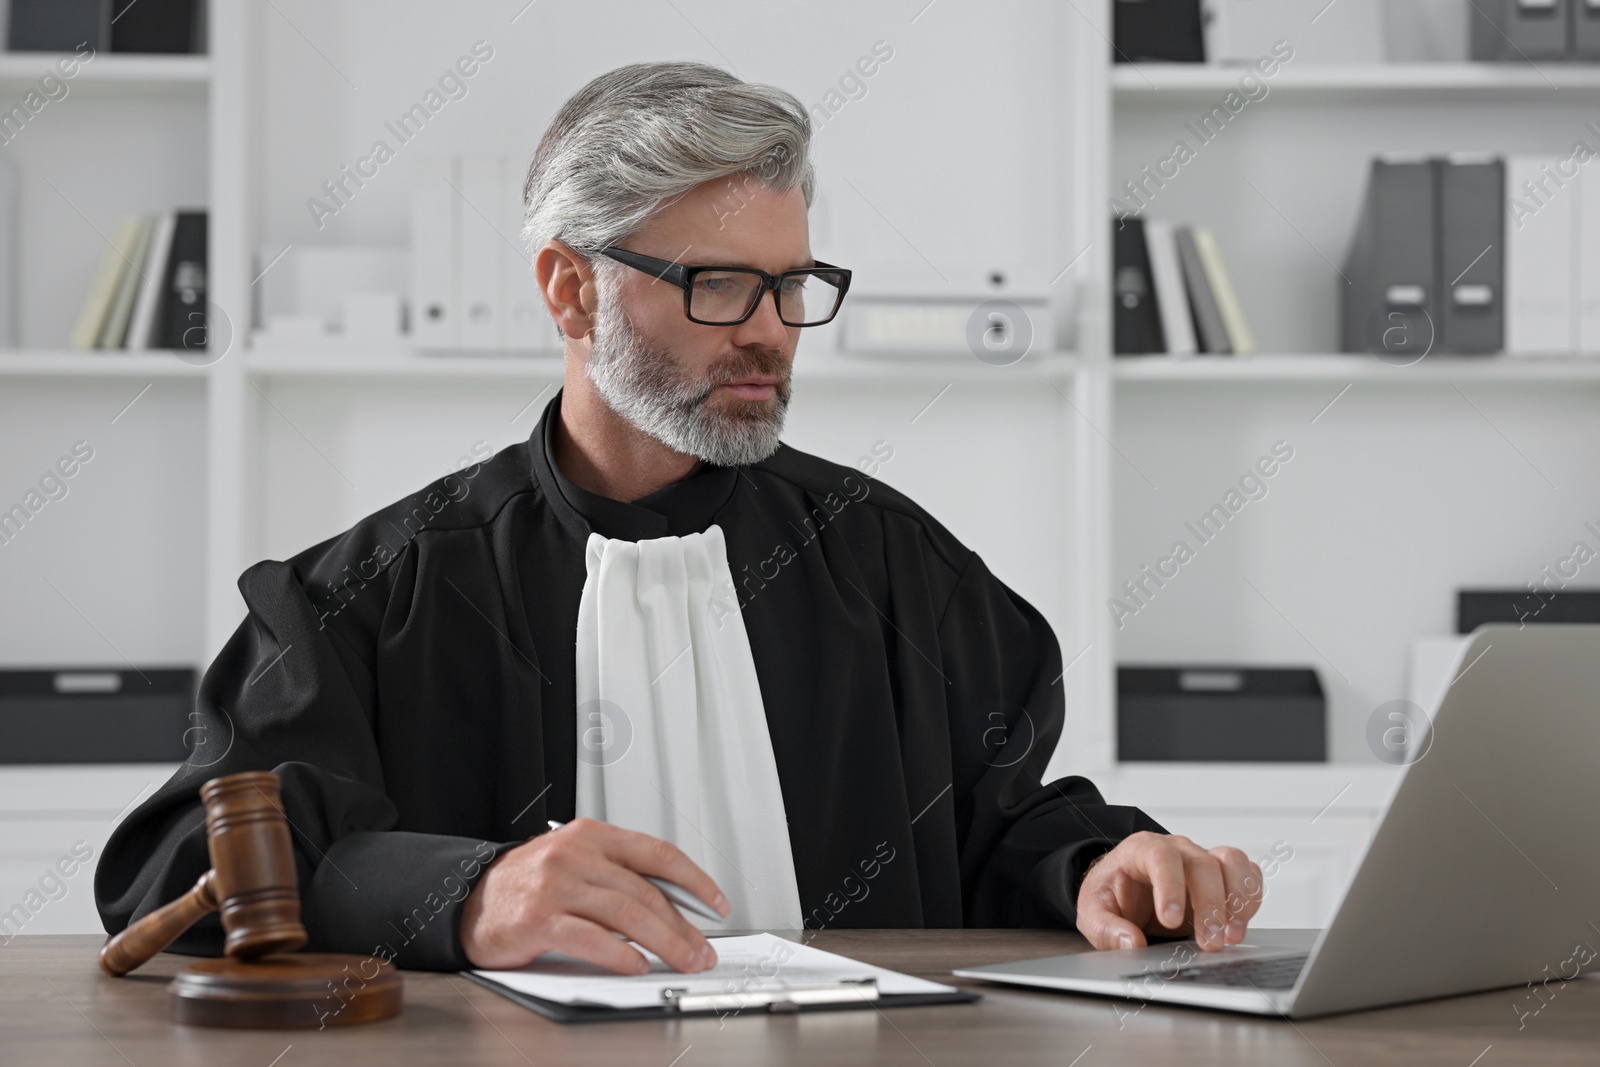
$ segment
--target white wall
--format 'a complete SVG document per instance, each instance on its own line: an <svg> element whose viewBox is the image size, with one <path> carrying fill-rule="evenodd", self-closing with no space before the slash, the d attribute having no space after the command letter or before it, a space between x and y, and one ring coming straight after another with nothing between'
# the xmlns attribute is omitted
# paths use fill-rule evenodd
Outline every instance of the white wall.
<svg viewBox="0 0 1600 1067"><path fill-rule="evenodd" d="M808 105L821 104L843 75L881 39L894 53L866 83L866 94L845 104L816 133L816 160L821 192L814 245L817 256L855 268L859 292L985 292L990 268L1041 290L1062 267L1055 228L1067 205L1055 169L1064 128L1055 87L1068 11L1042 0L960 4L915 0L872 5L835 0L807 4L779 20L769 8L726 0L680 5L603 0L582 4L536 4L515 20L517 3L386 4L380 0L283 0L265 21L267 117L260 152L265 193L261 243L404 244L409 175L419 151L505 153L528 159L559 105L588 79L627 62L666 59L699 59L787 89ZM403 146L384 129L480 38L495 49L461 99L447 104L416 139ZM304 203L341 167L367 152L376 138L388 139L398 155L319 231Z"/></svg>
<svg viewBox="0 0 1600 1067"><path fill-rule="evenodd" d="M820 105L855 61L883 40L894 54L816 133L819 197L813 209L814 254L856 270L852 294L962 295L1027 291L1044 295L1068 261L1070 203L1058 168L1069 129L1058 86L1063 36L1078 31L1073 14L1041 0L1015 0L991 5L810 4L777 34L772 16L745 3L534 5L515 21L516 4L411 4L352 2L335 6L298 0L265 17L264 131L256 149L264 189L257 246L406 244L410 174L422 152L504 152L528 158L555 109L588 78L625 62L665 58L701 59L788 89L805 103ZM917 379L901 384L798 384L788 441L848 464L880 438L896 444L885 479L922 502L1055 620L1059 621L1065 522L1058 503L1068 464L1053 436L1057 394L959 381L913 426L910 421L946 383ZM276 408L254 398L261 430L259 555L280 557L323 538L443 472L478 439L497 447L528 435L542 402L513 427L508 422L543 383L511 397L495 386L347 382L275 380L266 390ZM386 127L480 38L495 54L410 144L401 145ZM396 157L318 229L306 204L342 166L367 153L377 137L397 147ZM834 330L804 336L798 359L837 344ZM999 290L987 281L992 269L1009 279Z"/></svg>

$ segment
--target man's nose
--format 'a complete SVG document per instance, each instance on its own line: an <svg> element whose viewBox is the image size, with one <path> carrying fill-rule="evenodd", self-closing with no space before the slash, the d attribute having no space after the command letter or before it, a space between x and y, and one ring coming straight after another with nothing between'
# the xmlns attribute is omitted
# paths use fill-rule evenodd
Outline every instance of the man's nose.
<svg viewBox="0 0 1600 1067"><path fill-rule="evenodd" d="M769 291L764 292L756 308L748 319L734 328L735 332L733 343L739 347L759 346L771 349L782 349L786 347L789 339L788 330L779 317L775 300Z"/></svg>

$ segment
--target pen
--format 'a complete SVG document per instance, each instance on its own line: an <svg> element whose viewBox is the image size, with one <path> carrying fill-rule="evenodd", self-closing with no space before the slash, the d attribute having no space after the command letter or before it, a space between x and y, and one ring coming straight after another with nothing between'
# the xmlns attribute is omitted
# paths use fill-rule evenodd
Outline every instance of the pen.
<svg viewBox="0 0 1600 1067"><path fill-rule="evenodd" d="M658 888L670 901L678 906L712 921L722 921L723 917L719 915L706 904L683 888L671 882L652 876L643 876L649 882ZM550 831L558 829L565 824L557 820L547 820Z"/></svg>

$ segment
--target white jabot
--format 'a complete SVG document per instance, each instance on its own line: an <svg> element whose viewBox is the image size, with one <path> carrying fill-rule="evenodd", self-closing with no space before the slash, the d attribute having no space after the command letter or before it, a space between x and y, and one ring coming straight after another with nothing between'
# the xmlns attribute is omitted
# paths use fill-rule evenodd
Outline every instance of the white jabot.
<svg viewBox="0 0 1600 1067"><path fill-rule="evenodd" d="M727 560L723 532L715 523L702 533L629 541L590 533L586 547L586 577L579 606L576 640L577 765L576 814L670 840L706 871L729 898L732 911L721 923L685 915L701 929L799 929L801 915L784 805L753 659Z"/></svg>

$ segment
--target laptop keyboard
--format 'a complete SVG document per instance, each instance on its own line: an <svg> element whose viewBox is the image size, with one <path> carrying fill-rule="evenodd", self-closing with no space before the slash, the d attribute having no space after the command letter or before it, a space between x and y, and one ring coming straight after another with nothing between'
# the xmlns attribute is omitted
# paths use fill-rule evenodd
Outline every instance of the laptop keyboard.
<svg viewBox="0 0 1600 1067"><path fill-rule="evenodd" d="M1296 955L1271 958L1258 958L1185 966L1168 976L1166 980L1229 986L1247 986L1265 990L1283 990L1292 989L1309 956L1309 952Z"/></svg>

